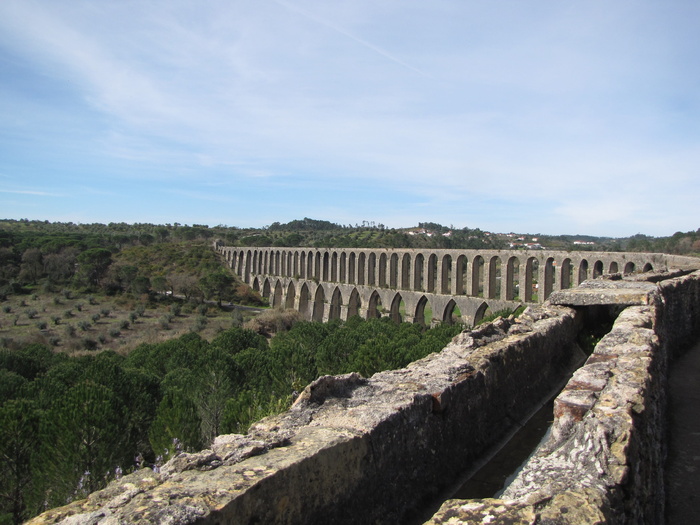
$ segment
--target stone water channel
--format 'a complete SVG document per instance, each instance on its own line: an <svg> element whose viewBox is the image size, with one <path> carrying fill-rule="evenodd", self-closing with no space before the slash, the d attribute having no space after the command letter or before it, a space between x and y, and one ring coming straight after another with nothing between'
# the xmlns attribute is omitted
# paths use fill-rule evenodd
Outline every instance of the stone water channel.
<svg viewBox="0 0 700 525"><path fill-rule="evenodd" d="M571 378L573 370L558 384L540 406L514 425L512 432L484 453L483 457L473 465L451 486L417 513L406 525L421 525L430 519L445 501L452 499L464 500L500 497L503 490L515 477L531 456L548 437L553 421L554 400ZM582 312L585 323L578 338L584 350L583 355L589 357L593 349L593 343L609 332L618 313L617 307L611 309L594 307L586 312ZM586 359L581 359L575 368L582 366Z"/></svg>
<svg viewBox="0 0 700 525"><path fill-rule="evenodd" d="M668 440L669 452L666 467L666 481L667 495L666 522L670 524L688 524L697 523L697 510L700 503L700 415L700 403L700 339L693 347L677 359L670 369L669 378L669 425Z"/></svg>
<svg viewBox="0 0 700 525"><path fill-rule="evenodd" d="M442 495L434 500L418 513L406 525L421 525L432 517L447 499L458 499L462 500L498 497L503 488L547 436L552 423L554 396L534 413L524 425L516 429L510 438L492 448L477 465L469 469L459 481Z"/></svg>

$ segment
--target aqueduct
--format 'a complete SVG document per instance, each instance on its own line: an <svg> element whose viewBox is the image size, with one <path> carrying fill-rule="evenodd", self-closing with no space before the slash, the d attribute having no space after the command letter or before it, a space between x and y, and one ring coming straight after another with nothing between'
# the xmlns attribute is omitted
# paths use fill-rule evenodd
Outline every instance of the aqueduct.
<svg viewBox="0 0 700 525"><path fill-rule="evenodd" d="M333 319L346 319L356 314L364 318L388 316L395 320L428 324L458 320L473 326L489 310L513 309L522 304L542 303L554 292L574 287L586 280L607 273L628 274L639 271L660 270L684 265L685 257L652 253L527 250L378 249L328 248L229 247L217 242L216 248L237 275L270 302L271 306L297 309L307 320L326 321Z"/></svg>

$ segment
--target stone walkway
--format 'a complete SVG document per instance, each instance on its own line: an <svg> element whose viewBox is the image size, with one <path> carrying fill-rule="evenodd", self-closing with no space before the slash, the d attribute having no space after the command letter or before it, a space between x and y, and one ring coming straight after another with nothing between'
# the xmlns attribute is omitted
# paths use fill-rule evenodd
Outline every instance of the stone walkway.
<svg viewBox="0 0 700 525"><path fill-rule="evenodd" d="M700 449L700 341L672 364L669 376L669 427L668 458L666 468L666 523L676 525L700 523Z"/></svg>

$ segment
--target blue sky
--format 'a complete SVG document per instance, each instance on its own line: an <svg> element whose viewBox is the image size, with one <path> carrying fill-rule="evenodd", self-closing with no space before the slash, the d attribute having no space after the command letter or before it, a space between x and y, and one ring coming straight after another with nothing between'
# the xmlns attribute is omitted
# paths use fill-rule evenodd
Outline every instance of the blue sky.
<svg viewBox="0 0 700 525"><path fill-rule="evenodd" d="M700 228L700 3L695 0L590 2L459 0L233 0L189 1L1 0L0 5L0 217L82 222L138 222L257 226L309 217L348 225L368 220L398 228L428 221L507 232L625 236L641 233L660 236Z"/></svg>

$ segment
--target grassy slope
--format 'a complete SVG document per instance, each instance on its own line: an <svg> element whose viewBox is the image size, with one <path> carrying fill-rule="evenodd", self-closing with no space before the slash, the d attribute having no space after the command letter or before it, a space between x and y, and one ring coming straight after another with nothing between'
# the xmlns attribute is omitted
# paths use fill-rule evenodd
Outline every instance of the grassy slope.
<svg viewBox="0 0 700 525"><path fill-rule="evenodd" d="M104 349L126 352L143 342L163 341L193 331L210 340L220 331L231 327L235 321L232 309L219 309L210 304L203 314L201 305L188 303L157 295L148 295L85 293L74 291L69 294L45 291L37 287L28 295L12 295L0 304L0 346L13 347L28 343L43 343L72 354ZM175 242L146 246L128 247L114 255L112 264L137 266L139 274L151 278L176 274L187 274L199 279L207 273L221 269L222 265L217 255L206 242ZM177 308L173 303L180 303L180 312L175 315ZM252 314L243 312L245 319ZM245 287L238 284L242 294ZM33 310L37 313L30 319Z"/></svg>

